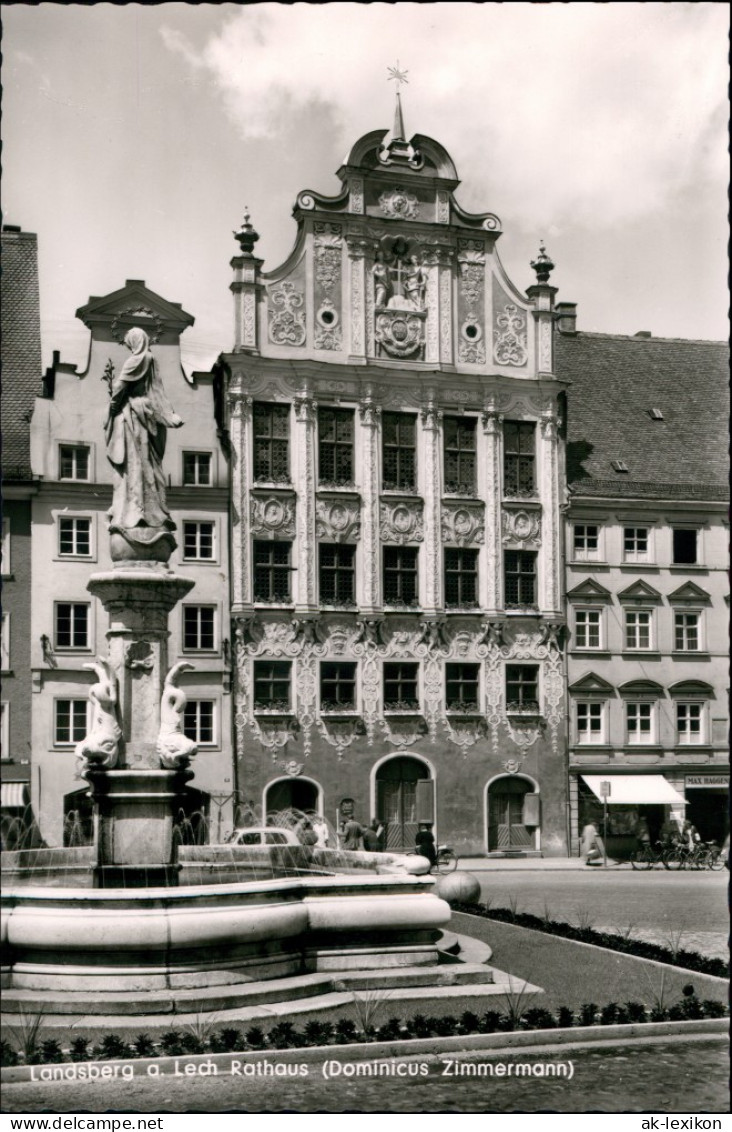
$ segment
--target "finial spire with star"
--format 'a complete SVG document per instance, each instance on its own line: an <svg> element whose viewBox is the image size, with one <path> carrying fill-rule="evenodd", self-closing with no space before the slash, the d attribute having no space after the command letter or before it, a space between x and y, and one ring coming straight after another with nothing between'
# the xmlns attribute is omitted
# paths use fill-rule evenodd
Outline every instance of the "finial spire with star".
<svg viewBox="0 0 732 1132"><path fill-rule="evenodd" d="M387 68L389 75L387 82L394 80L397 86L395 114L392 135L392 140L402 140L406 141L406 137L401 104L400 95L400 88L401 84L407 84L409 80L407 78L408 71L404 69L400 68L399 60L397 60L396 66Z"/></svg>

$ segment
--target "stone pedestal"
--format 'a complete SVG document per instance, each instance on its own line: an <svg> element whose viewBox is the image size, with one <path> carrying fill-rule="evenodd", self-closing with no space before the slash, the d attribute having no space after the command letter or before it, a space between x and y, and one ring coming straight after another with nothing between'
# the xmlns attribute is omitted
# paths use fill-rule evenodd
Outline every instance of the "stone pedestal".
<svg viewBox="0 0 732 1132"><path fill-rule="evenodd" d="M94 886L106 888L134 888L176 885L178 871L173 840L173 827L177 800L194 773L186 769L162 770L156 744L160 730L160 706L168 665L168 615L177 603L193 588L193 581L148 564L137 567L125 567L91 577L87 589L101 601L110 618L109 641L109 664L117 682L119 718L124 737L115 769L89 767L86 773L95 807L97 857Z"/></svg>
<svg viewBox="0 0 732 1132"><path fill-rule="evenodd" d="M160 704L167 667L168 616L173 607L194 587L194 581L148 565L144 568L123 568L91 576L87 587L90 593L101 601L110 618L110 626L107 636L109 644L109 662L117 680L119 692L120 720L126 744L117 766L156 769L161 768L156 746L160 723Z"/></svg>
<svg viewBox="0 0 732 1132"><path fill-rule="evenodd" d="M173 843L173 827L177 801L193 775L192 771L149 770L122 769L118 770L89 770L86 775L95 809L97 860L95 871L95 888L132 888L176 885L179 869L175 859L175 847Z"/></svg>

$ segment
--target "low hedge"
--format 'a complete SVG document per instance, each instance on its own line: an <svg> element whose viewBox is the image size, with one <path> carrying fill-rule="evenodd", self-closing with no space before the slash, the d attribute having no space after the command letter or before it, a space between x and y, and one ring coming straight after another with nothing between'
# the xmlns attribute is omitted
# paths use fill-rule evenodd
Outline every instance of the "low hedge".
<svg viewBox="0 0 732 1132"><path fill-rule="evenodd" d="M697 953L680 949L675 951L670 948L660 944L593 929L577 927L567 922L545 919L530 913L524 913L501 907L490 907L480 904L463 904L455 903L452 907L453 911L460 912L539 931L578 942L588 943L630 955L666 963L700 973L729 979L729 964L722 959L705 957Z"/></svg>
<svg viewBox="0 0 732 1132"><path fill-rule="evenodd" d="M406 1019L392 1017L378 1027L366 1024L359 1026L348 1017L332 1021L310 1020L301 1031L291 1021L281 1020L266 1031L256 1024L245 1031L232 1026L207 1032L205 1026L165 1031L156 1040L142 1032L131 1042L114 1033L107 1033L96 1045L83 1036L75 1037L69 1049L63 1049L55 1038L46 1039L23 1053L13 1048L7 1040L0 1041L0 1065L7 1066L100 1060L116 1060L192 1054L261 1051L370 1042L576 1027L724 1017L729 1009L717 1000L699 1000L692 985L688 985L680 1002L668 1008L659 1003L650 1008L642 1002L609 1003L600 1009L595 1003L584 1003L577 1012L564 1005L555 1013L541 1007L522 1007L520 994L506 996L508 1010L489 1010L481 1015L466 1010L460 1015L426 1016L418 1013Z"/></svg>

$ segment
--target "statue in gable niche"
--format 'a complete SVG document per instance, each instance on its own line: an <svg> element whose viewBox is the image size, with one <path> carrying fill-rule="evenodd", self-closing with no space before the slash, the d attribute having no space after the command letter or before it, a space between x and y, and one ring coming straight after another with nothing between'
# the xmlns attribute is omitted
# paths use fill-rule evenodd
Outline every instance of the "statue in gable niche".
<svg viewBox="0 0 732 1132"><path fill-rule="evenodd" d="M376 307L386 307L391 291L390 273L389 269L383 260L382 252L377 251L375 261L372 270L372 275L374 283L374 301Z"/></svg>
<svg viewBox="0 0 732 1132"><path fill-rule="evenodd" d="M108 366L110 399L105 431L107 456L114 470L113 502L109 514L110 547L113 560L151 560L167 562L176 544L172 535L175 526L167 507L163 458L166 444L167 428L177 428L184 424L167 399L145 331L135 326L126 335L124 341L132 353L117 376Z"/></svg>

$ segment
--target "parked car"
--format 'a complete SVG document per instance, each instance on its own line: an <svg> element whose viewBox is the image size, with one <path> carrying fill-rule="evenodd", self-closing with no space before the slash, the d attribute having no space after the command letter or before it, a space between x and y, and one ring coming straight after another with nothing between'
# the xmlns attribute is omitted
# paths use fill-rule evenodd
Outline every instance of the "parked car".
<svg viewBox="0 0 732 1132"><path fill-rule="evenodd" d="M261 846L284 845L295 846L300 844L296 835L289 829L277 827L248 827L235 829L225 843L231 846Z"/></svg>

